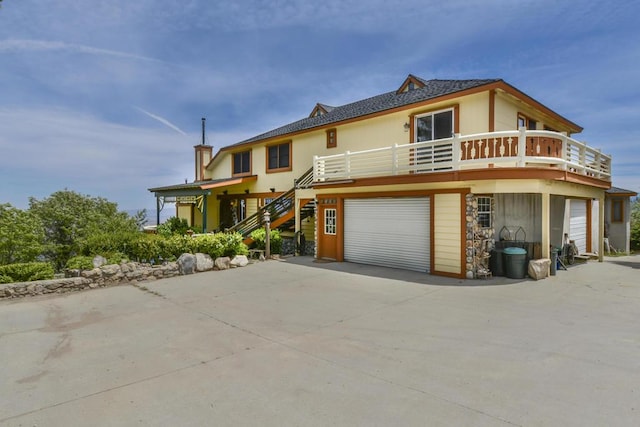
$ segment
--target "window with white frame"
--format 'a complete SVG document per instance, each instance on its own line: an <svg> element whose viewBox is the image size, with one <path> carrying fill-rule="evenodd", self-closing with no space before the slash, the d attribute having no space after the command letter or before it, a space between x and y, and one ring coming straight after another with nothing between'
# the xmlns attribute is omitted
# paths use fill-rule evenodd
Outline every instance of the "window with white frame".
<svg viewBox="0 0 640 427"><path fill-rule="evenodd" d="M478 212L478 216L477 218L478 226L482 228L488 228L492 227L492 211L491 204L492 206L492 201L491 197L477 197Z"/></svg>
<svg viewBox="0 0 640 427"><path fill-rule="evenodd" d="M429 144L417 148L415 161L417 165L421 165L415 172L425 172L442 170L446 170L448 167L438 167L437 163L450 162L453 156L452 147L449 143L438 144L437 141L447 139L453 137L454 127L454 109L446 109L419 115L414 118L414 143L435 141L435 144Z"/></svg>
<svg viewBox="0 0 640 427"><path fill-rule="evenodd" d="M336 235L336 208L324 208L324 233L330 235Z"/></svg>

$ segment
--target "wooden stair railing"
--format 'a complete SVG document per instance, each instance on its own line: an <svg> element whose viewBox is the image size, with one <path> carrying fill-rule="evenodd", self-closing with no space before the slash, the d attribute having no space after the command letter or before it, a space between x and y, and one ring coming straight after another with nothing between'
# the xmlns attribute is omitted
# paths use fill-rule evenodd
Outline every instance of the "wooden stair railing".
<svg viewBox="0 0 640 427"><path fill-rule="evenodd" d="M313 168L309 168L304 174L294 181L294 187L289 190L266 205L258 209L256 213L248 217L226 230L230 232L239 232L245 240L252 241L249 236L253 231L262 227L264 223L264 211L270 212L270 228L274 229L287 222L295 217L295 189L307 188L311 185L313 178Z"/></svg>

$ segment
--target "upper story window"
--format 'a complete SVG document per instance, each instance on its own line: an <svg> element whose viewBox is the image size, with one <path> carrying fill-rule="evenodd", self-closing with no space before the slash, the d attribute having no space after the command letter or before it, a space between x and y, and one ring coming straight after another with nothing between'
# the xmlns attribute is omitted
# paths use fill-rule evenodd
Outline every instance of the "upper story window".
<svg viewBox="0 0 640 427"><path fill-rule="evenodd" d="M266 147L267 151L267 172L289 171L292 169L291 158L291 151L292 147L291 141Z"/></svg>
<svg viewBox="0 0 640 427"><path fill-rule="evenodd" d="M251 175L251 149L246 151L234 153L232 158L233 166L232 164L233 175Z"/></svg>
<svg viewBox="0 0 640 427"><path fill-rule="evenodd" d="M333 148L337 147L337 130L335 129L330 129L326 131L326 147L329 148Z"/></svg>
<svg viewBox="0 0 640 427"><path fill-rule="evenodd" d="M522 126L523 127L529 130L533 130L537 129L537 121L532 119L528 117L523 114L518 114L518 128L519 130Z"/></svg>
<svg viewBox="0 0 640 427"><path fill-rule="evenodd" d="M439 139L452 138L454 131L454 113L453 109L443 110L419 115L415 117L415 142L430 141Z"/></svg>

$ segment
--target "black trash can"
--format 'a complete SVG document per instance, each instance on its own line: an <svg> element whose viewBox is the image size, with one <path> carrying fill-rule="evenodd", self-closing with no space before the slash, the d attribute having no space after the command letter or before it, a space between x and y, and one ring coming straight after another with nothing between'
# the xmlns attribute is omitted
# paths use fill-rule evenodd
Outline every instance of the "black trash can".
<svg viewBox="0 0 640 427"><path fill-rule="evenodd" d="M523 279L526 275L526 262L527 252L525 249L514 247L508 247L503 250L504 254L505 272L506 277L513 279Z"/></svg>
<svg viewBox="0 0 640 427"><path fill-rule="evenodd" d="M556 275L558 259L558 254L559 250L556 248L552 248L550 254L551 263L550 266L550 275Z"/></svg>
<svg viewBox="0 0 640 427"><path fill-rule="evenodd" d="M490 262L490 269L492 273L492 276L504 276L503 257L503 249L497 248L491 251Z"/></svg>

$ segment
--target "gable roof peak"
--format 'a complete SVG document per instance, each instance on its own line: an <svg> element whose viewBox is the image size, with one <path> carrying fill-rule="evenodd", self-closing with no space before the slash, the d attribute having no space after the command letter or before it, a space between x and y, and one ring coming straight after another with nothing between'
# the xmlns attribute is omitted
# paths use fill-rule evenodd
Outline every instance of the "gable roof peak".
<svg viewBox="0 0 640 427"><path fill-rule="evenodd" d="M313 117L322 115L328 113L334 109L335 107L320 103L317 103L312 111L309 116L309 117Z"/></svg>
<svg viewBox="0 0 640 427"><path fill-rule="evenodd" d="M397 91L398 94L419 88L424 87L427 83L427 81L412 74L409 74Z"/></svg>

